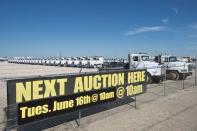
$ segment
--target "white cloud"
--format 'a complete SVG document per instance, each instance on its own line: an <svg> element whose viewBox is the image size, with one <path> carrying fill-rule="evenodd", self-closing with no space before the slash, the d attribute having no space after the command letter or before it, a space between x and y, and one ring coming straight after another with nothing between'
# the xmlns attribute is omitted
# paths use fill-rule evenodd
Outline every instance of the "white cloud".
<svg viewBox="0 0 197 131"><path fill-rule="evenodd" d="M193 34L188 36L191 38L197 38L197 34Z"/></svg>
<svg viewBox="0 0 197 131"><path fill-rule="evenodd" d="M163 22L161 23L167 24L169 22L169 18L167 18L160 20Z"/></svg>
<svg viewBox="0 0 197 131"><path fill-rule="evenodd" d="M197 23L189 25L190 28L193 29L197 29Z"/></svg>
<svg viewBox="0 0 197 131"><path fill-rule="evenodd" d="M133 35L141 33L150 32L157 32L165 30L165 27L163 26L153 26L147 27L148 26L144 27L137 28L133 30L128 31L125 35L129 36L127 35Z"/></svg>
<svg viewBox="0 0 197 131"><path fill-rule="evenodd" d="M191 41L187 42L189 45L197 45L197 42Z"/></svg>
<svg viewBox="0 0 197 131"><path fill-rule="evenodd" d="M171 9L176 13L174 14L176 14L180 13L179 12L178 8L175 7Z"/></svg>

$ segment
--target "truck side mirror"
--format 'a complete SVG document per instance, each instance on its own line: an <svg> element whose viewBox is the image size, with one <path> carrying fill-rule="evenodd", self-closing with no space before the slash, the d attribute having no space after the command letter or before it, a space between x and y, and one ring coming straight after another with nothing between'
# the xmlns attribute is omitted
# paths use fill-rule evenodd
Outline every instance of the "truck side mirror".
<svg viewBox="0 0 197 131"><path fill-rule="evenodd" d="M162 64L161 57L161 55L159 55L155 57L155 61L160 64Z"/></svg>
<svg viewBox="0 0 197 131"><path fill-rule="evenodd" d="M161 65L162 64L161 59L161 55L158 55L158 63Z"/></svg>

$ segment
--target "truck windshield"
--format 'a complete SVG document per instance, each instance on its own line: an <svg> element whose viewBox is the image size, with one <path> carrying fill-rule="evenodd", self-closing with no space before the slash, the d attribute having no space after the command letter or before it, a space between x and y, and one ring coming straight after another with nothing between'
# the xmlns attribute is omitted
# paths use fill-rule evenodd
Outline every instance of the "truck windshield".
<svg viewBox="0 0 197 131"><path fill-rule="evenodd" d="M169 62L176 62L177 60L177 58L175 57L169 57Z"/></svg>
<svg viewBox="0 0 197 131"><path fill-rule="evenodd" d="M149 59L150 61L149 56L142 56L141 59L142 57L142 61L149 61Z"/></svg>

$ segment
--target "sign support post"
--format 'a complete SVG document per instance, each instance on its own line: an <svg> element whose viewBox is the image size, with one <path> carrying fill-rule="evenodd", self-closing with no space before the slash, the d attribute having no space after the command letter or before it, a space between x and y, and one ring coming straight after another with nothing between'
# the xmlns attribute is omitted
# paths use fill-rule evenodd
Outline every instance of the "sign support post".
<svg viewBox="0 0 197 131"><path fill-rule="evenodd" d="M79 110L78 113L78 119L75 120L78 127L80 127L81 115L81 110Z"/></svg>
<svg viewBox="0 0 197 131"><path fill-rule="evenodd" d="M134 96L135 100L135 109L137 109L137 99L136 95Z"/></svg>
<svg viewBox="0 0 197 131"><path fill-rule="evenodd" d="M78 117L79 115L78 122L78 126L80 126L81 114L81 110L79 110Z"/></svg>

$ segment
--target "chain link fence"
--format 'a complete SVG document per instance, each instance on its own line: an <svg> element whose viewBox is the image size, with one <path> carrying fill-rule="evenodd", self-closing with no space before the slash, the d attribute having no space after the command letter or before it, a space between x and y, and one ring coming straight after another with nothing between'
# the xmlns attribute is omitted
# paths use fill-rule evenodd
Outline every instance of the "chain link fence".
<svg viewBox="0 0 197 131"><path fill-rule="evenodd" d="M6 113L7 101L7 94L6 81L2 80L0 80L0 130L3 130L5 125L6 119L6 114L5 111Z"/></svg>
<svg viewBox="0 0 197 131"><path fill-rule="evenodd" d="M148 91L152 88L156 88L158 89L154 91L155 94L160 95L166 96L177 92L180 90L189 89L187 88L195 87L197 84L197 69L196 62L195 60L194 65L190 71L192 73L188 73L191 75L187 75L189 74L187 73L180 74L179 79L175 80L170 80L169 77L169 73L167 74L165 74L164 81L161 82L157 84L149 84L148 87ZM174 68L178 68L182 66L173 66ZM168 72L167 70L166 72Z"/></svg>
<svg viewBox="0 0 197 131"><path fill-rule="evenodd" d="M26 125L22 127L17 127L17 120L16 111L17 105L11 105L7 106L7 93L6 80L10 77L14 78L19 76L15 75L11 72L9 72L12 68L11 67L7 69L7 68L6 65L1 65L0 68L0 72L3 72L1 77L0 78L0 106L0 130L9 130L14 128L20 130L40 130L49 128L59 124L64 123L68 121L71 121L78 118L78 112L75 112L68 114L58 116L44 120L39 121ZM192 75L187 77L187 78L179 80L169 80L166 73L165 74L163 78L163 81L150 84L147 85L147 93L144 94L137 97L137 106L141 104L148 103L156 100L159 98L167 96L178 92L181 90L187 90L187 89L196 87L197 83L197 71L196 60L192 70ZM125 104L129 103L134 100L133 99L129 100L125 100L121 102L116 103L112 103L99 106L91 107L92 108L82 110L83 117L92 114L113 108L114 107ZM42 66L37 66L36 68L28 67L24 67L24 70L21 67L18 71L16 67L14 70L19 73L25 70L25 75L27 72L27 75L31 76L33 71L33 75L38 75L36 76L44 75L46 74L42 71L47 71L46 67ZM11 110L11 114L7 114L7 110ZM58 69L60 72L65 69L63 68L60 70ZM51 71L55 73L56 69L52 70ZM74 68L78 70L76 72L80 71L80 69ZM50 71L46 72L50 74ZM98 109L102 107L102 110ZM53 68L57 68L59 67L55 67ZM7 73L6 70L8 71ZM23 77L26 78L28 77ZM8 116L7 118L5 117Z"/></svg>

